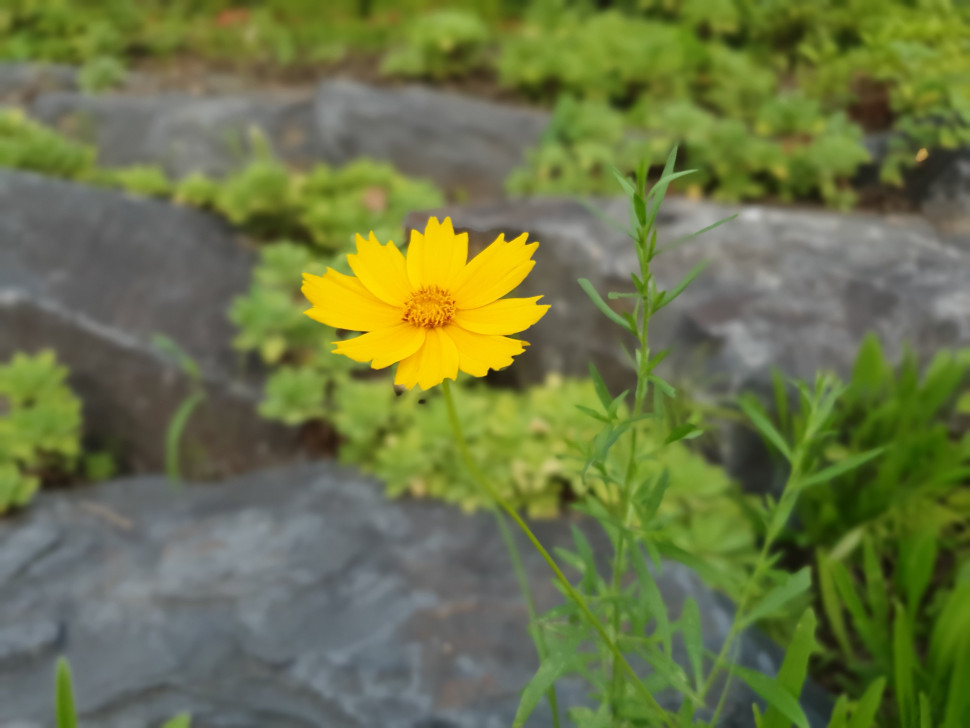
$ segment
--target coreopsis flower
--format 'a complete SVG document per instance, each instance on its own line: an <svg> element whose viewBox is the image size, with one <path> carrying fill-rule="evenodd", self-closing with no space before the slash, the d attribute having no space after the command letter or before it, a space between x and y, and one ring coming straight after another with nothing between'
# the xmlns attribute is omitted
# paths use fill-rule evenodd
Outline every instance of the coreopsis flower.
<svg viewBox="0 0 970 728"><path fill-rule="evenodd" d="M382 245L371 232L369 238L356 237L357 252L347 256L353 277L328 268L323 277L304 273L303 293L314 306L304 313L318 322L340 329L367 332L360 336L337 342L334 352L379 369L398 363L394 383L410 389L417 385L426 390L447 379L456 379L459 370L476 377L511 364L529 343L508 337L535 324L550 307L536 303L541 296L526 298L502 298L521 283L535 265L532 256L539 243L527 244L525 233L508 242L501 234L492 244L468 262L468 235L455 234L450 217L441 222L430 217L424 232L412 231L406 258L392 242Z"/></svg>

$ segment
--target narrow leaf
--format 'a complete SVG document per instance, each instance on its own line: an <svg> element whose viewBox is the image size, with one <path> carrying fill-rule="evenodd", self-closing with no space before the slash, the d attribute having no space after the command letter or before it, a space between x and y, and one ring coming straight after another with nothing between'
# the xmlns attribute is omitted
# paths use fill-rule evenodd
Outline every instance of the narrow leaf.
<svg viewBox="0 0 970 728"><path fill-rule="evenodd" d="M577 280L584 291L594 304L605 316L625 330L635 333L629 322L607 304L596 290L588 279L582 278Z"/></svg>
<svg viewBox="0 0 970 728"><path fill-rule="evenodd" d="M608 411L613 398L612 398L606 385L602 377L593 362L589 362L589 367L590 375L592 379L597 396L604 409Z"/></svg>
<svg viewBox="0 0 970 728"><path fill-rule="evenodd" d="M77 720L73 690L71 669L66 659L62 657L58 661L56 671L56 708L57 728L77 728Z"/></svg>
<svg viewBox="0 0 970 728"><path fill-rule="evenodd" d="M892 637L894 690L902 725L907 727L916 725L917 711L915 689L915 657L913 641L905 611L901 604L897 601Z"/></svg>
<svg viewBox="0 0 970 728"><path fill-rule="evenodd" d="M658 311L675 300L706 268L710 261L705 259L693 267L681 281L669 292L665 291L664 296L662 301L656 302L653 308L654 312Z"/></svg>
<svg viewBox="0 0 970 728"><path fill-rule="evenodd" d="M797 624L777 677L778 684L797 700L800 696L807 673L809 660L816 647L815 636L817 621L814 613L811 609L807 609ZM775 706L771 706L765 713L763 724L764 728L790 728L790 723L786 716Z"/></svg>
<svg viewBox="0 0 970 728"><path fill-rule="evenodd" d="M799 488L805 488L822 483L826 483L843 474L857 468L883 453L886 448L880 447L866 452L850 456L817 473L799 481Z"/></svg>
<svg viewBox="0 0 970 728"><path fill-rule="evenodd" d="M771 706L774 707L799 728L810 728L808 720L798 701L775 680L759 672L735 665L734 671L760 696Z"/></svg>
<svg viewBox="0 0 970 728"><path fill-rule="evenodd" d="M778 611L782 607L794 599L808 591L811 586L811 567L805 567L796 573L788 576L785 582L771 590L742 620L742 625L747 626Z"/></svg>
<svg viewBox="0 0 970 728"><path fill-rule="evenodd" d="M781 435L767 418L760 406L752 397L742 397L737 400L740 407L762 435L766 439L790 462L792 458L790 448Z"/></svg>
<svg viewBox="0 0 970 728"><path fill-rule="evenodd" d="M191 728L191 716L187 713L182 713L172 718L164 724L163 728Z"/></svg>
<svg viewBox="0 0 970 728"><path fill-rule="evenodd" d="M877 713L881 704L886 682L885 677L880 677L870 684L858 702L849 722L847 728L872 728Z"/></svg>
<svg viewBox="0 0 970 728"><path fill-rule="evenodd" d="M566 671L589 660L592 655L577 654L576 650L582 641L584 634L580 633L567 640L562 649L546 658L522 691L520 702L513 721L513 728L521 728L532 712L554 684Z"/></svg>
<svg viewBox="0 0 970 728"><path fill-rule="evenodd" d="M684 603L681 616L681 629L685 647L693 675L696 689L700 691L704 683L703 662L703 643L699 608L696 601L690 596Z"/></svg>

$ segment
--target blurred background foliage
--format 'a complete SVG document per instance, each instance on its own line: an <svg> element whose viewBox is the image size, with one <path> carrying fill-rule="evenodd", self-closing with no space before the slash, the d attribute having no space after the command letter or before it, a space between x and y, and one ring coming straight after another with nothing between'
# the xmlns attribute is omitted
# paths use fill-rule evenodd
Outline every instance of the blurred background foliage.
<svg viewBox="0 0 970 728"><path fill-rule="evenodd" d="M953 149L970 141L970 4L959 0L535 0L475 0L467 2L348 0L320 3L310 0L184 0L177 2L114 0L13 0L0 9L0 57L82 64L82 84L93 92L117 84L127 68L165 59L198 58L271 77L308 78L323 66L344 64L376 77L446 80L557 110L553 128L508 184L511 192L604 192L610 188L609 163L625 168L643 157L658 165L673 144L682 144L688 165L704 171L685 185L687 193L732 201L751 199L815 200L846 209L859 199L852 182L865 164L876 164L883 184L899 185L921 149ZM864 136L889 132L888 152L872 160Z"/></svg>

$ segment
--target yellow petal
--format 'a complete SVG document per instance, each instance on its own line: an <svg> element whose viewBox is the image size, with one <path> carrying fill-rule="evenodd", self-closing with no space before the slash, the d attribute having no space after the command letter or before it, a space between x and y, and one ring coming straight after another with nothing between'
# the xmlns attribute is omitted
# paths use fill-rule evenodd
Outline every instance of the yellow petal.
<svg viewBox="0 0 970 728"><path fill-rule="evenodd" d="M453 380L457 378L459 363L459 353L455 343L441 328L427 329L427 336L423 346L411 356L400 362L395 377L395 383L410 389L417 385L426 390L441 383L445 378Z"/></svg>
<svg viewBox="0 0 970 728"><path fill-rule="evenodd" d="M367 331L394 326L402 321L403 310L391 306L375 297L357 278L343 274L329 268L324 276L320 276L304 273L302 291L305 297L313 304L313 308L305 311L307 316L326 325L337 328L358 331Z"/></svg>
<svg viewBox="0 0 970 728"><path fill-rule="evenodd" d="M404 323L400 323L393 327L378 330L347 340L336 342L334 353L342 354L358 362L371 362L372 369L380 369L407 358L420 349L424 343L427 330Z"/></svg>
<svg viewBox="0 0 970 728"><path fill-rule="evenodd" d="M458 309L452 323L470 331L481 334L506 335L521 332L536 323L549 309L549 305L536 305L541 296L530 298L512 298L499 300L481 307L472 309Z"/></svg>
<svg viewBox="0 0 970 728"><path fill-rule="evenodd" d="M428 220L424 234L412 229L407 254L407 274L412 288L417 289L422 287L436 285L449 291L464 269L467 261L468 243L468 233L455 235L450 217L440 223L433 217Z"/></svg>
<svg viewBox="0 0 970 728"><path fill-rule="evenodd" d="M495 241L468 263L457 279L457 285L450 289L459 308L470 309L480 307L497 300L511 291L528 275L535 263L531 258L539 243L526 244L527 234L523 233L512 241L505 241L504 235L500 235Z"/></svg>
<svg viewBox="0 0 970 728"><path fill-rule="evenodd" d="M411 291L407 276L405 257L392 242L382 246L371 231L368 239L364 239L360 234L356 235L357 254L348 254L347 258L351 268L361 282L373 295L392 306L403 306L410 295Z"/></svg>
<svg viewBox="0 0 970 728"><path fill-rule="evenodd" d="M460 370L478 378L486 375L489 369L500 369L510 365L514 356L523 352L528 342L497 335L485 335L472 332L452 324L444 327L444 330L457 346Z"/></svg>

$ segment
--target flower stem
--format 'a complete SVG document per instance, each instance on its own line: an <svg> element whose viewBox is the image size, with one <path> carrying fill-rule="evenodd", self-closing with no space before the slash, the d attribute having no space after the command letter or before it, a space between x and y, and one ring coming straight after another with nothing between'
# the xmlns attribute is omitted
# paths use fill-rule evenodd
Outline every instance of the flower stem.
<svg viewBox="0 0 970 728"><path fill-rule="evenodd" d="M519 527L552 570L563 589L576 605L603 642L609 648L647 704L661 716L666 724L673 727L676 723L659 704L637 675L595 614L591 610L583 597L573 586L563 573L559 566L518 513L487 480L473 459L459 421L450 386L450 381L445 379L442 387L452 429L454 433L460 456L474 479L486 494L491 502L498 505Z"/></svg>

